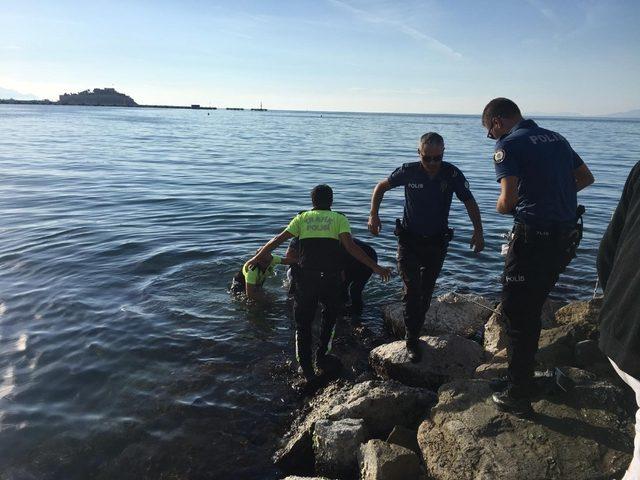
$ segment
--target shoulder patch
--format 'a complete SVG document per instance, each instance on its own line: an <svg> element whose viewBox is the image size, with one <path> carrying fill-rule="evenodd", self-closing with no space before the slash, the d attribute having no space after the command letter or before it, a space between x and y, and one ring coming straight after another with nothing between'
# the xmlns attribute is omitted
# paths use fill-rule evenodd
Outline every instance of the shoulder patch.
<svg viewBox="0 0 640 480"><path fill-rule="evenodd" d="M495 151L493 158L495 163L501 163L504 159L506 157L506 153L504 149L499 149Z"/></svg>
<svg viewBox="0 0 640 480"><path fill-rule="evenodd" d="M470 186L469 182L466 180L465 179L464 186L468 191L470 187Z"/></svg>

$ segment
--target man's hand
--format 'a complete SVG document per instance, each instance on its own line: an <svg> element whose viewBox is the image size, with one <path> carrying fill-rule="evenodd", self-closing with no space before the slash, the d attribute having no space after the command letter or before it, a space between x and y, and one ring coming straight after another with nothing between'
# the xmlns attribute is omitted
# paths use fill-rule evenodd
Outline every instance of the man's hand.
<svg viewBox="0 0 640 480"><path fill-rule="evenodd" d="M472 235L470 243L470 247L472 247L474 252L477 253L481 252L484 248L484 241L483 232L481 231L474 231L473 235Z"/></svg>
<svg viewBox="0 0 640 480"><path fill-rule="evenodd" d="M381 222L379 218L378 214L371 214L368 219L368 229L371 234L375 236L377 236L381 230Z"/></svg>
<svg viewBox="0 0 640 480"><path fill-rule="evenodd" d="M384 282L388 281L390 278L392 274L392 269L384 267L377 265L374 271L375 273L379 275Z"/></svg>

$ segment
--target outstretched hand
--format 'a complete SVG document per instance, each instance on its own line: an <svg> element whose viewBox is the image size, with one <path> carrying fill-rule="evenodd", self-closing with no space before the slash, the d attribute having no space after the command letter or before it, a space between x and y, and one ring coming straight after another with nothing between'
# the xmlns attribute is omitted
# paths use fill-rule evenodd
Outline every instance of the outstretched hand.
<svg viewBox="0 0 640 480"><path fill-rule="evenodd" d="M375 236L377 236L381 230L381 222L379 217L377 214L373 214L369 216L368 221L368 229L371 234Z"/></svg>
<svg viewBox="0 0 640 480"><path fill-rule="evenodd" d="M382 267L378 265L376 269L375 268L375 273L379 275L383 281L384 282L388 282L391 277L393 273L392 268Z"/></svg>
<svg viewBox="0 0 640 480"><path fill-rule="evenodd" d="M470 247L474 249L473 250L475 253L479 253L483 250L485 245L484 240L483 233L481 232L474 231L470 241Z"/></svg>

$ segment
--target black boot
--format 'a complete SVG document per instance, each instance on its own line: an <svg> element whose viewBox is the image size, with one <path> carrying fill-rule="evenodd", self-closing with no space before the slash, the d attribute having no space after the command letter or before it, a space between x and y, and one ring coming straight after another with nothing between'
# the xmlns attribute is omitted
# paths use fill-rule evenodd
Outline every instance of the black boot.
<svg viewBox="0 0 640 480"><path fill-rule="evenodd" d="M534 412L529 397L525 395L520 395L517 386L511 384L501 392L497 392L492 395L492 399L500 411L508 412L521 417L530 417Z"/></svg>
<svg viewBox="0 0 640 480"><path fill-rule="evenodd" d="M409 359L412 363L419 363L422 358L422 351L420 347L419 340L416 338L406 339L406 346L407 352Z"/></svg>

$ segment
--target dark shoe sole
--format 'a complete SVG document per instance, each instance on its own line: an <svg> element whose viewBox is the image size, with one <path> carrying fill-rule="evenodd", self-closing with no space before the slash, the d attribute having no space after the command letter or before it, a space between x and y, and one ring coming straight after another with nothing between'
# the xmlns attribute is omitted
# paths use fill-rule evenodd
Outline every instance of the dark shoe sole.
<svg viewBox="0 0 640 480"><path fill-rule="evenodd" d="M535 412L530 404L524 404L518 405L508 402L504 401L499 394L495 393L492 396L493 402L500 411L510 413L519 417L526 418L531 417Z"/></svg>

